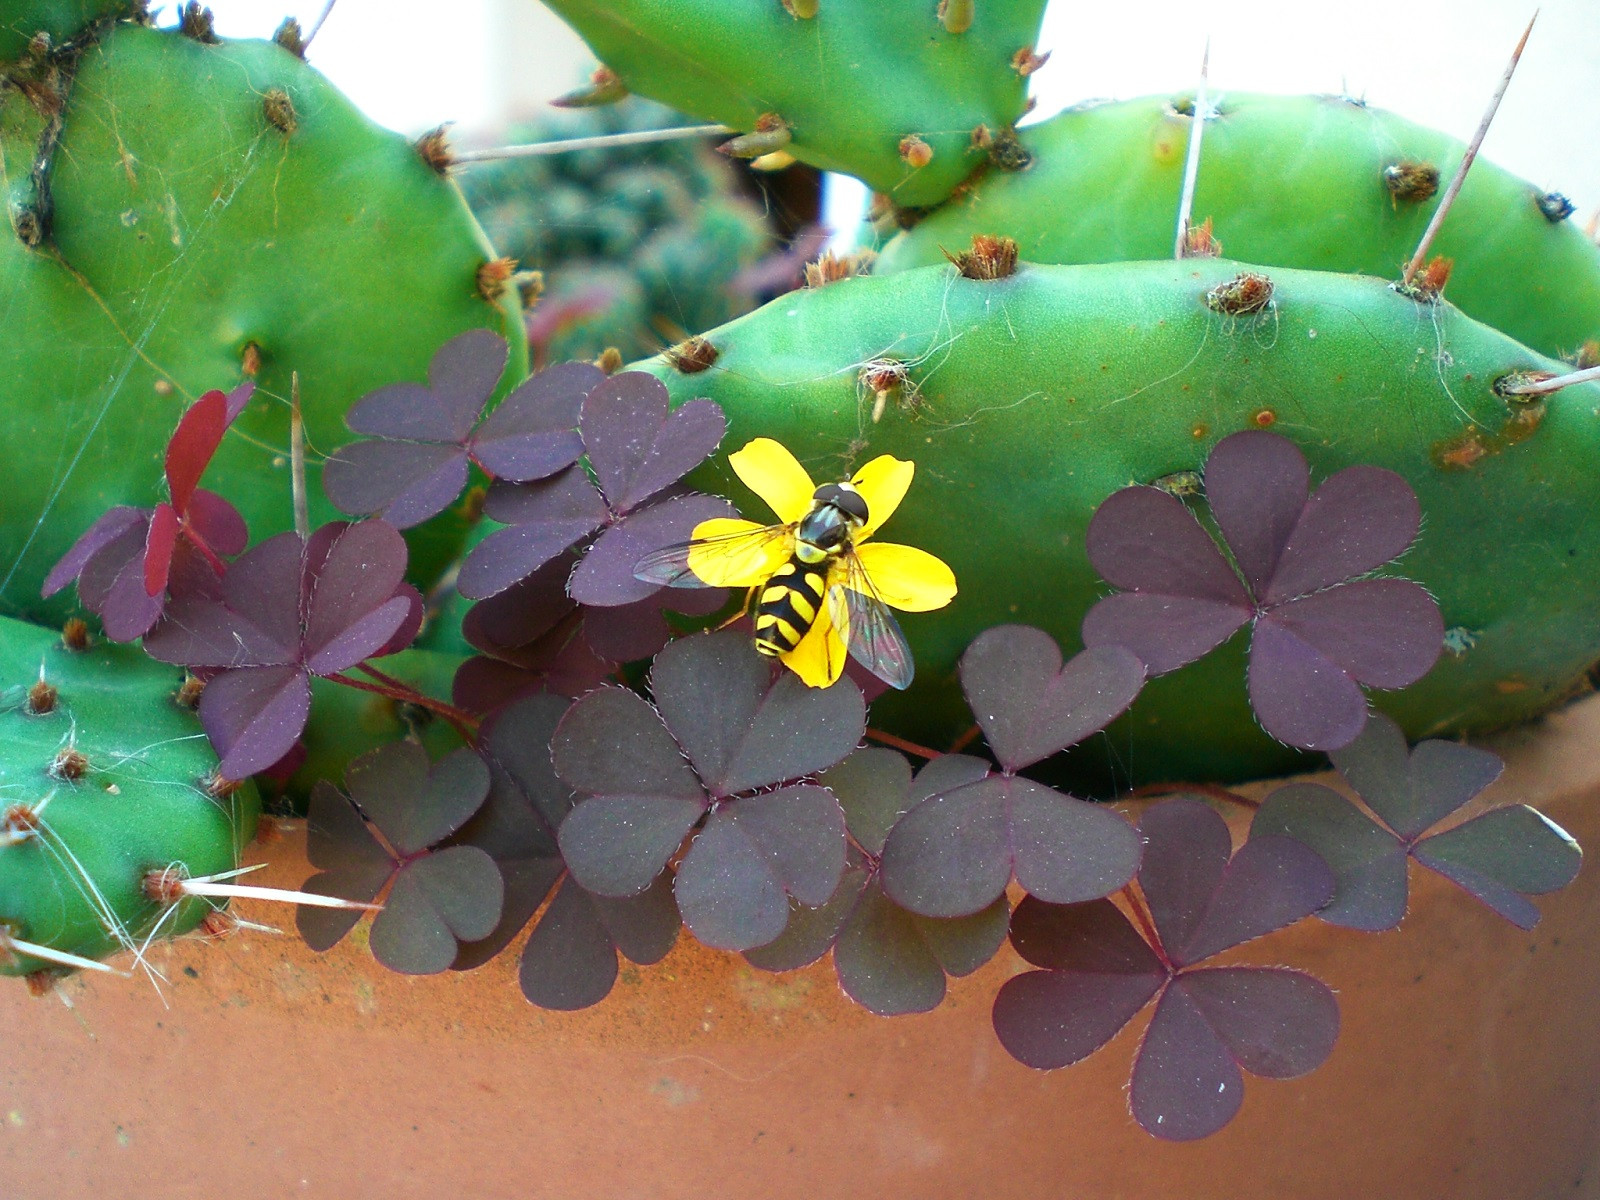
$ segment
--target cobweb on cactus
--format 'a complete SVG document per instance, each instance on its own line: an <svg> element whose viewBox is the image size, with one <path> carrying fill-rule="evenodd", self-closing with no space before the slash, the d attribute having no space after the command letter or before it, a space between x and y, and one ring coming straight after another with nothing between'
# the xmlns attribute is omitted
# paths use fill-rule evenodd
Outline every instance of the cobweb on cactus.
<svg viewBox="0 0 1600 1200"><path fill-rule="evenodd" d="M490 303L471 284L486 252L481 234L453 183L427 168L407 139L373 124L299 57L268 41L217 39L197 5L197 18L159 29L149 20L107 23L39 46L39 78L4 94L4 158L38 167L16 176L18 216L31 235L7 237L0 252L0 286L15 311L28 311L1 349L6 407L33 414L6 427L8 454L31 453L37 466L16 481L0 537L0 608L36 619L60 620L71 611L64 601L41 602L37 591L46 574L109 501L145 507L157 500L152 466L184 404L210 388L252 379L258 390L216 452L209 485L238 508L258 538L290 526L291 508L282 500L291 374L308 381L303 408L314 473L324 450L338 444L341 415L354 398L396 372L404 374L448 335L474 327L522 329L515 303ZM419 579L442 565L451 531L441 525L433 563L413 563ZM315 523L336 515L318 495L312 498ZM378 271L385 286L364 286Z"/></svg>

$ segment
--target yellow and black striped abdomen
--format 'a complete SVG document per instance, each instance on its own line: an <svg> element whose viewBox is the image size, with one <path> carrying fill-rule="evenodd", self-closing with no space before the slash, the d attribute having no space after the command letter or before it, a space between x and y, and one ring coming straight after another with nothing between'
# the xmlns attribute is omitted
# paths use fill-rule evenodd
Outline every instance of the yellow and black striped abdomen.
<svg viewBox="0 0 1600 1200"><path fill-rule="evenodd" d="M794 649L816 621L822 602L831 555L813 563L808 563L795 556L775 573L761 589L755 613L755 646L764 655L777 656Z"/></svg>

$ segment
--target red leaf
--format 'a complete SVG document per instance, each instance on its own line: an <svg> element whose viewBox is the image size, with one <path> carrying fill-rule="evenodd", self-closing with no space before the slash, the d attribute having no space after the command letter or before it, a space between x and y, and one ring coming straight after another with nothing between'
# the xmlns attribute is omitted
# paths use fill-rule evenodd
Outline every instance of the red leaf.
<svg viewBox="0 0 1600 1200"><path fill-rule="evenodd" d="M166 589L173 555L179 531L179 517L172 504L162 503L155 508L147 531L143 569L145 592L152 597L160 596Z"/></svg>
<svg viewBox="0 0 1600 1200"><path fill-rule="evenodd" d="M191 496L227 429L230 417L228 399L220 390L213 390L206 393L185 412L168 444L165 468L173 507L179 515L184 514Z"/></svg>

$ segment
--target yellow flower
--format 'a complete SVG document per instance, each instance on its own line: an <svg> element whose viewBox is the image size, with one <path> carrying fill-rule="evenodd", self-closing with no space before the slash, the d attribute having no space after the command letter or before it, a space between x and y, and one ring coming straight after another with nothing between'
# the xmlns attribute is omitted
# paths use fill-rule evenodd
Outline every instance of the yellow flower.
<svg viewBox="0 0 1600 1200"><path fill-rule="evenodd" d="M864 465L849 481L867 505L868 519L851 533L849 550L829 560L824 597L812 625L794 648L778 657L811 687L826 687L840 677L848 650L851 630L838 628L828 596L838 588L847 588L903 611L930 611L947 605L957 592L954 574L942 560L915 547L869 541L897 510L913 479L914 464L885 454ZM792 453L775 441L760 437L730 456L729 462L740 479L773 509L781 525L767 526L731 517L704 521L693 530L694 544L688 554L688 566L707 586L757 588L767 584L795 553L797 524L812 510L817 487ZM904 646L892 622L886 623L898 645Z"/></svg>

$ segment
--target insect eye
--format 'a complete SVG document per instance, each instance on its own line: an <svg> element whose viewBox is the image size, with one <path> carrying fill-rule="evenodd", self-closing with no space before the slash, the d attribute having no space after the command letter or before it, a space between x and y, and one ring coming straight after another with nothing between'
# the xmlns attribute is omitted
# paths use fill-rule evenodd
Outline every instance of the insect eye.
<svg viewBox="0 0 1600 1200"><path fill-rule="evenodd" d="M817 488L813 495L813 500L832 505L857 521L864 522L868 519L868 507L864 498L856 490L834 483L829 483Z"/></svg>

